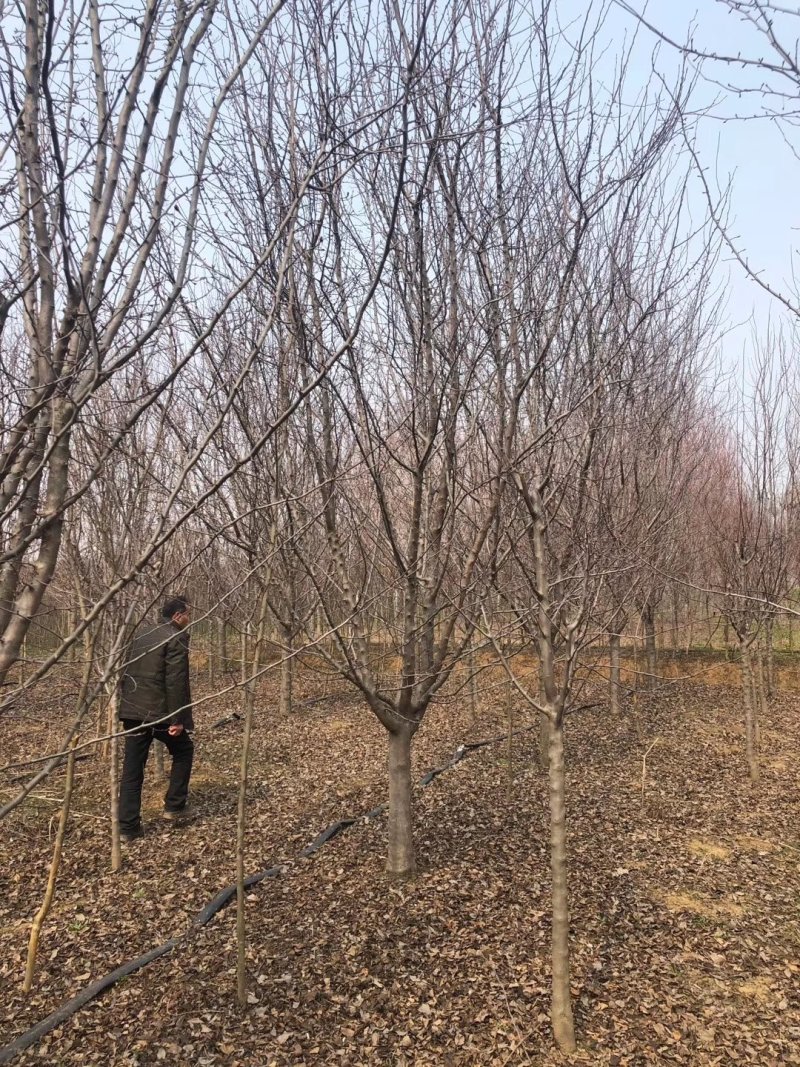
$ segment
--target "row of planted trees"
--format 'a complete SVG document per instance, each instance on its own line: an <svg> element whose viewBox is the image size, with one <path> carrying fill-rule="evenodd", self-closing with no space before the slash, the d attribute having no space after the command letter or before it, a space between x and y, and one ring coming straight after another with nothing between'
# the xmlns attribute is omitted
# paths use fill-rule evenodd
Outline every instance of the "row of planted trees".
<svg viewBox="0 0 800 1067"><path fill-rule="evenodd" d="M25 35L8 38L7 94L18 194L1 231L20 267L4 298L0 543L0 710L7 716L70 659L83 663L81 693L58 752L48 753L1 811L6 816L70 753L106 739L114 794L113 694L128 634L168 590L190 589L206 647L209 685L199 709L233 687L245 694L239 838L243 835L250 730L258 727L258 677L280 666L282 711L289 713L297 656L353 687L386 730L389 791L387 870L398 877L415 870L410 748L431 704L462 666L489 659L503 670L516 706L541 724L549 779L553 909L553 1024L560 1046L575 1046L569 993L565 733L581 662L608 649L612 708L620 705L622 652L640 635L645 649L642 677L653 681L666 596L680 590L728 621L740 650L751 778L757 776L756 640L769 636L797 581L796 385L776 342L764 350L751 399L726 406L711 386L716 304L708 283L716 249L706 230L688 228L689 160L683 150L692 87L681 71L671 86L635 86L624 63L601 90L592 31L567 43L548 4L488 11L470 1L402 8L315 3L218 5L200 0L192 5L148 4L133 53L116 54L125 15L88 3L88 30L65 24L47 6L28 4ZM38 656L24 646L53 604L63 605L71 624ZM81 81L80 94L64 87L59 62Z"/></svg>

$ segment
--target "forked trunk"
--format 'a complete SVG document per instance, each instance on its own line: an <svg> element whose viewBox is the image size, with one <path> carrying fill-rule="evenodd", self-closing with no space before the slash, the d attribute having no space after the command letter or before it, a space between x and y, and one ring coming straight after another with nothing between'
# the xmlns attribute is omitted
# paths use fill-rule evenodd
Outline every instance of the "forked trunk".
<svg viewBox="0 0 800 1067"><path fill-rule="evenodd" d="M407 877L415 871L415 862L413 838L412 788L411 779L411 731L405 726L398 730L390 732L388 737L389 785L388 846L387 872L394 877Z"/></svg>
<svg viewBox="0 0 800 1067"><path fill-rule="evenodd" d="M613 632L610 636L610 673L609 677L610 709L612 714L618 714L620 709L620 635Z"/></svg>
<svg viewBox="0 0 800 1067"><path fill-rule="evenodd" d="M560 1050L565 1053L573 1052L576 1047L570 988L569 923L567 874L565 774L563 726L550 723L549 765L550 831L552 894L552 969L551 1018L555 1040Z"/></svg>
<svg viewBox="0 0 800 1067"><path fill-rule="evenodd" d="M754 679L750 646L744 641L740 641L743 690L743 699L746 733L746 755L750 780L755 783L759 781L760 773L757 749L757 711L754 699Z"/></svg>

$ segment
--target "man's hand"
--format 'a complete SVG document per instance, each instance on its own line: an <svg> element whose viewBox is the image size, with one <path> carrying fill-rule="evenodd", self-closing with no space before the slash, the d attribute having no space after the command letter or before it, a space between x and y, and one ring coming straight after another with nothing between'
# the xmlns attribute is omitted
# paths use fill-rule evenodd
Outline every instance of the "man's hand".
<svg viewBox="0 0 800 1067"><path fill-rule="evenodd" d="M168 734L173 737L181 734L184 730L184 726L180 724L174 724L169 726L168 730Z"/></svg>

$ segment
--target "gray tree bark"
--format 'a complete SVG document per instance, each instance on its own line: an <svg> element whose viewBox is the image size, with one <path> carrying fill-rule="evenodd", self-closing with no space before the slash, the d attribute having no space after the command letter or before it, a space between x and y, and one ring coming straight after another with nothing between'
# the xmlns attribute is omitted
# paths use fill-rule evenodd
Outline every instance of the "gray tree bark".
<svg viewBox="0 0 800 1067"><path fill-rule="evenodd" d="M387 873L395 877L407 877L415 872L415 858L413 840L413 822L411 764L411 746L412 730L406 726L402 726L388 733L389 781L389 808Z"/></svg>

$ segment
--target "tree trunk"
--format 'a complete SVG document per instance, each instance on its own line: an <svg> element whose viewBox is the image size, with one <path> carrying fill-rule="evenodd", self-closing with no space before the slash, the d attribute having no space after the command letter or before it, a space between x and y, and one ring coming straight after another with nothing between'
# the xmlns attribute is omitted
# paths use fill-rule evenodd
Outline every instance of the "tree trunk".
<svg viewBox="0 0 800 1067"><path fill-rule="evenodd" d="M569 918L568 901L566 831L565 766L564 758L563 726L550 722L549 764L550 834L552 891L552 969L551 1018L555 1040L562 1053L571 1053L576 1047L570 988Z"/></svg>
<svg viewBox="0 0 800 1067"><path fill-rule="evenodd" d="M744 639L740 640L743 692L743 699L746 734L746 755L750 780L755 783L759 780L760 775L756 740L757 726L757 712L754 697L754 679L750 647Z"/></svg>
<svg viewBox="0 0 800 1067"><path fill-rule="evenodd" d="M642 615L645 629L645 643L647 674L647 689L653 691L657 686L657 655L654 612L652 606L648 605L644 610Z"/></svg>
<svg viewBox="0 0 800 1067"><path fill-rule="evenodd" d="M513 704L514 695L511 677L506 678L506 692L505 696L507 727L507 795L510 800L513 794L514 776L514 747L513 742L514 727Z"/></svg>
<svg viewBox="0 0 800 1067"><path fill-rule="evenodd" d="M415 869L413 830L411 767L411 743L412 733L406 725L389 733L389 799L387 872L394 877L403 877L411 875Z"/></svg>
<svg viewBox="0 0 800 1067"><path fill-rule="evenodd" d="M766 697L771 700L775 694L774 642L774 621L771 617L766 623L765 632L766 677Z"/></svg>
<svg viewBox="0 0 800 1067"><path fill-rule="evenodd" d="M547 770L549 765L550 729L550 723L546 714L539 713L539 734L538 757L539 765L543 770ZM539 661L538 700L541 707L547 704L547 697L542 660L540 654Z"/></svg>
<svg viewBox="0 0 800 1067"><path fill-rule="evenodd" d="M549 763L550 729L550 724L548 718L545 714L539 713L539 735L538 756L539 764L542 770L547 770Z"/></svg>
<svg viewBox="0 0 800 1067"><path fill-rule="evenodd" d="M65 613L65 632L60 635L62 640L71 634L75 628L77 623L76 615L74 611L68 609ZM74 642L70 647L67 658L69 663L73 664L77 661L78 643Z"/></svg>
<svg viewBox="0 0 800 1067"><path fill-rule="evenodd" d="M237 1001L241 1007L247 1007L245 886L244 861L249 763L256 690L256 679L262 660L267 628L268 594L263 591L253 654L252 676L245 682L245 717L240 766L237 814L236 849L236 925L237 947Z"/></svg>
<svg viewBox="0 0 800 1067"><path fill-rule="evenodd" d="M243 685L249 676L248 661L248 633L249 625L244 622L240 635L240 678Z"/></svg>
<svg viewBox="0 0 800 1067"><path fill-rule="evenodd" d="M287 718L292 714L294 669L293 640L292 634L285 638L285 647L282 653L281 672L280 707L280 713L281 719Z"/></svg>
<svg viewBox="0 0 800 1067"><path fill-rule="evenodd" d="M108 733L110 735L109 746L110 812L111 820L111 872L118 872L121 867L121 849L119 819L119 751L120 739L114 735L121 726L117 718L118 698L118 692L115 686L115 692L108 704Z"/></svg>
<svg viewBox="0 0 800 1067"><path fill-rule="evenodd" d="M612 714L618 714L620 709L620 636L617 632L610 635L610 673L609 677L610 709Z"/></svg>
<svg viewBox="0 0 800 1067"><path fill-rule="evenodd" d="M208 679L210 687L213 689L215 681L215 662L212 631L208 628L206 635L207 661Z"/></svg>
<svg viewBox="0 0 800 1067"><path fill-rule="evenodd" d="M470 697L471 723L474 727L477 722L478 716L478 700L477 677L475 669L475 659L472 638L470 638L467 664L469 675Z"/></svg>
<svg viewBox="0 0 800 1067"><path fill-rule="evenodd" d="M224 619L218 619L217 622L218 631L217 636L218 654L220 670L223 674L226 671L227 663L227 637L226 624Z"/></svg>
<svg viewBox="0 0 800 1067"><path fill-rule="evenodd" d="M756 695L754 699L754 706L756 710L755 735L756 752L760 755L761 745L760 723L768 721L768 684L766 678L763 650L759 644L757 651Z"/></svg>
<svg viewBox="0 0 800 1067"><path fill-rule="evenodd" d="M673 587L672 606L673 610L671 648L676 651L679 646L679 606L678 602L679 594L677 587Z"/></svg>
<svg viewBox="0 0 800 1067"><path fill-rule="evenodd" d="M155 778L159 781L165 777L165 771L164 746L159 742L154 747L153 754L154 758L153 762Z"/></svg>
<svg viewBox="0 0 800 1067"><path fill-rule="evenodd" d="M236 855L237 911L236 920L237 948L237 1001L242 1008L247 1006L245 902L244 897L244 847L246 823L246 801L249 759L254 703L251 692L248 687L241 757L237 818Z"/></svg>

